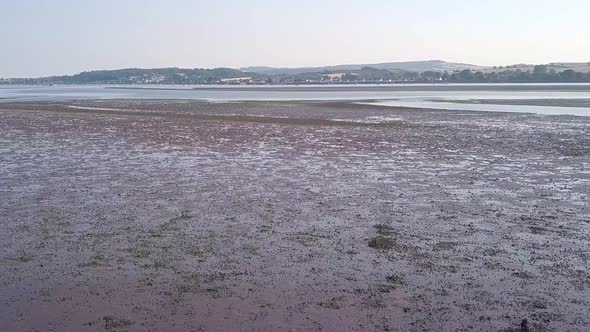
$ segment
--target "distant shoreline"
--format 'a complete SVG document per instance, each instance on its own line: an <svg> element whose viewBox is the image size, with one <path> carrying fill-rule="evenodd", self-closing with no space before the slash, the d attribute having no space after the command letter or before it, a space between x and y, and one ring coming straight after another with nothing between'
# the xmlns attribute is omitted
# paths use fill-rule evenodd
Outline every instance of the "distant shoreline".
<svg viewBox="0 0 590 332"><path fill-rule="evenodd" d="M255 85L237 86L215 85L208 86L179 88L151 86L105 86L106 89L129 90L161 90L184 91L242 91L246 92L251 91L292 92L328 92L339 91L343 92L352 91L373 91L377 92L386 91L491 91L566 91L590 91L590 84L586 83L537 84L533 83L512 83L508 84L446 84L424 85L420 84L386 85L331 85L327 86L315 85L291 85L287 86L269 85Z"/></svg>

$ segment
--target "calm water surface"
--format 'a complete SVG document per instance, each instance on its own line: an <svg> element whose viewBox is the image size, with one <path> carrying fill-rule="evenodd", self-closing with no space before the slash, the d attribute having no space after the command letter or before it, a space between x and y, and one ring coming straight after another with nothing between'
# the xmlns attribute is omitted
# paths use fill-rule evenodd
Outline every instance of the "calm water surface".
<svg viewBox="0 0 590 332"><path fill-rule="evenodd" d="M0 87L0 101L63 101L75 99L185 99L215 101L266 100L370 100L372 104L422 108L433 108L451 110L464 110L506 112L528 112L546 114L590 116L590 108L586 107L537 106L523 105L465 104L450 103L449 100L478 99L517 100L536 99L590 99L590 84L478 84L432 85L418 84L416 85L398 85L314 86L273 86L261 87L193 86L107 86L92 85L70 86L10 86Z"/></svg>

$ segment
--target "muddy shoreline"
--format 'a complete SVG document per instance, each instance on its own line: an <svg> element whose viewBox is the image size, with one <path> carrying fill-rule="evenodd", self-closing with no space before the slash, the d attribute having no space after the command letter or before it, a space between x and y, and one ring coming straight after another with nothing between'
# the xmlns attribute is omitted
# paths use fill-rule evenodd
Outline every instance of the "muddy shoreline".
<svg viewBox="0 0 590 332"><path fill-rule="evenodd" d="M454 330L519 331L523 322L539 331L584 331L590 329L590 129L590 118L508 113L398 109L339 102L254 102L212 103L188 101L93 100L52 103L0 103L0 331L165 331L282 330L305 331L421 331Z"/></svg>

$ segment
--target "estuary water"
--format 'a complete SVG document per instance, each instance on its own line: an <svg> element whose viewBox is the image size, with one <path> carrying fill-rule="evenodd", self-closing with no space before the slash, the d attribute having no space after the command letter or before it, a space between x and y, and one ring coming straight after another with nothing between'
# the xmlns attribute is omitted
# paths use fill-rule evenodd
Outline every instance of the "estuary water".
<svg viewBox="0 0 590 332"><path fill-rule="evenodd" d="M151 85L147 86L101 85L29 86L0 86L0 102L31 101L63 101L81 99L186 99L216 102L227 101L274 101L297 100L350 100L382 106L458 110L504 112L521 112L554 115L567 115L590 116L590 84L397 84L393 85L333 85L247 86ZM506 105L506 101L519 101L514 105ZM480 100L488 100L488 103L476 103ZM543 105L544 100L553 101ZM534 101L529 106L526 101ZM502 101L497 104L493 101Z"/></svg>

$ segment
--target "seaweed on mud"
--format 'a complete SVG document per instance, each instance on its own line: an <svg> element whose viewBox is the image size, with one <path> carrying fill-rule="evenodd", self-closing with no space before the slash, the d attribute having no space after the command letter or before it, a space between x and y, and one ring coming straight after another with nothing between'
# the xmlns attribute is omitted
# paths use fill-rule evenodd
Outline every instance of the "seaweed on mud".
<svg viewBox="0 0 590 332"><path fill-rule="evenodd" d="M544 332L549 330L545 327L537 323L529 321L528 319L522 319L518 328L513 329L506 331L517 332Z"/></svg>
<svg viewBox="0 0 590 332"><path fill-rule="evenodd" d="M368 245L369 247L380 250L389 250L397 247L397 243L394 238L390 236L395 234L395 233L392 227L384 224L378 224L374 226L376 230L377 235L369 240Z"/></svg>
<svg viewBox="0 0 590 332"><path fill-rule="evenodd" d="M483 250L482 253L485 256L496 256L502 252L501 250L493 248L487 248Z"/></svg>
<svg viewBox="0 0 590 332"><path fill-rule="evenodd" d="M108 331L118 331L122 329L126 329L127 328L133 324L134 323L128 320L114 317L110 316L104 316L103 319L105 323L105 329Z"/></svg>
<svg viewBox="0 0 590 332"><path fill-rule="evenodd" d="M383 250L389 250L395 248L397 245L396 241L393 238L381 235L377 235L376 237L370 239L368 243L368 246L374 249Z"/></svg>
<svg viewBox="0 0 590 332"><path fill-rule="evenodd" d="M377 231L377 234L381 235L386 236L394 234L394 230L391 226L384 224L378 224L374 226Z"/></svg>
<svg viewBox="0 0 590 332"><path fill-rule="evenodd" d="M404 278L398 275L393 274L388 276L387 275L386 279L389 284L396 285L400 285L400 286L405 284Z"/></svg>
<svg viewBox="0 0 590 332"><path fill-rule="evenodd" d="M14 259L15 261L24 263L29 262L33 260L33 255L29 253L25 252L21 253Z"/></svg>
<svg viewBox="0 0 590 332"><path fill-rule="evenodd" d="M437 242L433 247L433 250L436 251L445 251L452 250L456 245L457 247L457 243L453 242L443 241L439 241L441 242Z"/></svg>
<svg viewBox="0 0 590 332"><path fill-rule="evenodd" d="M85 262L79 264L79 267L85 268L90 267L109 266L108 265L106 258L101 254L96 254L95 256L91 257L89 261Z"/></svg>
<svg viewBox="0 0 590 332"><path fill-rule="evenodd" d="M181 272L180 275L183 281L176 286L176 297L179 298L183 297L186 293L198 293L205 294L212 298L219 298L228 292L227 288L216 284L219 282L223 283L223 281L230 277L237 275L238 274L214 273L207 274L192 272Z"/></svg>
<svg viewBox="0 0 590 332"><path fill-rule="evenodd" d="M344 298L341 296L337 296L339 297L334 297L330 299L327 301L323 301L317 304L320 306L325 308L334 309L339 309L343 306Z"/></svg>
<svg viewBox="0 0 590 332"><path fill-rule="evenodd" d="M298 243L306 247L316 246L321 239L325 239L327 237L324 235L319 235L308 232L297 232L290 235L289 234L289 239Z"/></svg>
<svg viewBox="0 0 590 332"><path fill-rule="evenodd" d="M533 275L527 272L523 271L515 271L517 272L513 272L512 275L518 278L525 279L533 279L534 277Z"/></svg>
<svg viewBox="0 0 590 332"><path fill-rule="evenodd" d="M272 231L272 227L273 226L264 224L262 225L258 225L257 228L259 232L264 233L270 232Z"/></svg>
<svg viewBox="0 0 590 332"><path fill-rule="evenodd" d="M385 293L389 293L393 287L386 285L374 285L367 288L358 288L353 291L360 297L363 304L364 305L371 308L377 308L381 309L385 307L386 303L383 294Z"/></svg>
<svg viewBox="0 0 590 332"><path fill-rule="evenodd" d="M585 155L589 152L583 150L580 148L571 147L569 148L565 148L560 150L560 151L563 156L570 157L580 157Z"/></svg>
<svg viewBox="0 0 590 332"><path fill-rule="evenodd" d="M530 230L532 234L538 235L542 235L550 231L546 228L537 226L529 226L529 230Z"/></svg>

